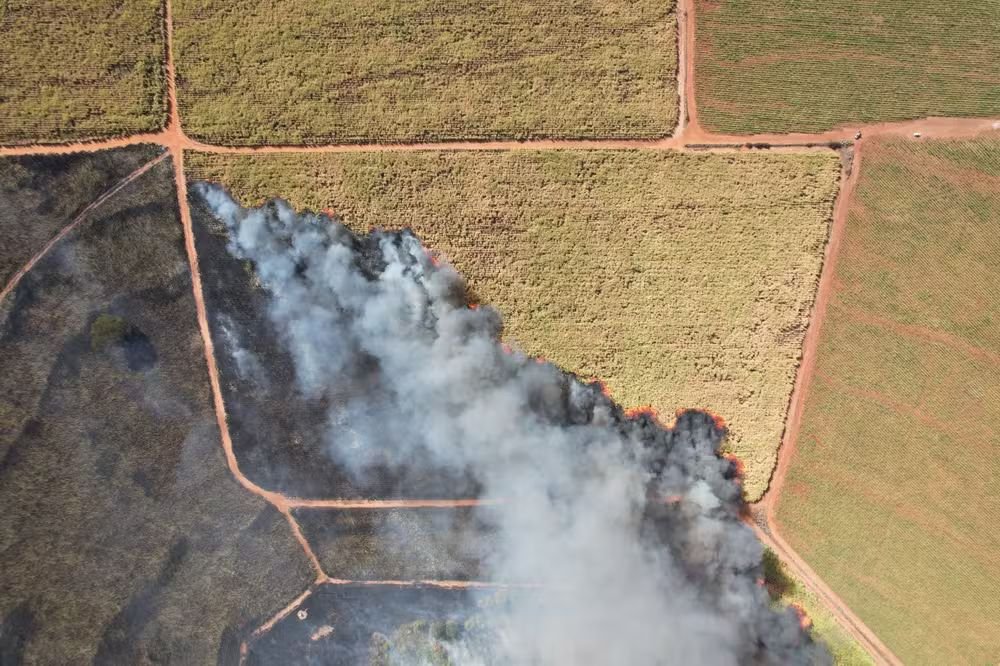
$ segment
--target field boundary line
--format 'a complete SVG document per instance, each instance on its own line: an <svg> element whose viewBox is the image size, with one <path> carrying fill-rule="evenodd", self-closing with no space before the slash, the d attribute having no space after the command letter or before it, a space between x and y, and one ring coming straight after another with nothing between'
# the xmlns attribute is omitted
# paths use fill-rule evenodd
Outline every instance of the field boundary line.
<svg viewBox="0 0 1000 666"><path fill-rule="evenodd" d="M423 499L419 498L409 499L328 499L324 498L310 499L287 497L283 496L284 504L291 509L338 509L342 510L365 509L383 509L458 508L501 505L504 501L497 499L464 498L450 499Z"/></svg>
<svg viewBox="0 0 1000 666"><path fill-rule="evenodd" d="M688 52L687 37L688 26L687 13L689 0L675 0L675 18L677 25L675 37L677 58L677 90L678 108L677 124L671 137L675 139L684 136L688 120L687 98L687 89L688 68L685 61Z"/></svg>
<svg viewBox="0 0 1000 666"><path fill-rule="evenodd" d="M4 300L16 287L26 274L62 240L83 222L89 214L113 196L168 157L170 153L164 152L163 154L145 164L126 176L100 195L84 208L65 226L52 238L23 266L10 278L0 293L0 301Z"/></svg>
<svg viewBox="0 0 1000 666"><path fill-rule="evenodd" d="M268 502L284 515L295 539L299 544L315 573L317 581L325 579L326 575L319 560L294 517L284 497L279 494L264 490L248 479L241 471L233 449L225 408L203 290L184 170L185 137L182 132L176 93L176 74L173 55L173 25L171 0L164 0L166 63L169 111L169 123L163 133L164 143L173 159L175 191L188 261L197 320L203 343L206 364L220 438L227 464L232 475L244 488Z"/></svg>
<svg viewBox="0 0 1000 666"><path fill-rule="evenodd" d="M764 528L754 522L750 523L759 539L778 555L779 559L790 567L800 581L819 598L842 628L858 642L880 666L901 666L902 662L780 535L775 513L787 473L797 449L797 443L806 398L816 373L816 365L820 336L835 286L836 269L846 227L850 205L860 177L862 162L863 143L859 141L855 145L851 161L842 166L841 186L835 204L818 285L803 345L803 349L789 401L782 438L778 451L778 457L768 485L761 499L752 506L754 513L762 519Z"/></svg>
<svg viewBox="0 0 1000 666"><path fill-rule="evenodd" d="M396 143L378 143L281 144L249 146L210 144L187 137L180 128L180 121L172 119L168 128L156 133L138 134L117 138L46 144L0 145L0 157L65 154L93 152L143 144L153 144L212 154L252 155L273 154L296 154L460 151L639 150L694 152L709 150L733 152L780 150L803 152L834 150L861 142L854 138L859 131L864 136L888 136L909 137L917 131L921 134L920 140L973 138L977 136L1000 131L1000 118L949 118L930 117L897 122L862 125L815 134L726 135L706 133L696 128L689 118L682 133L671 137L659 139L597 138L572 138L516 140L484 140Z"/></svg>

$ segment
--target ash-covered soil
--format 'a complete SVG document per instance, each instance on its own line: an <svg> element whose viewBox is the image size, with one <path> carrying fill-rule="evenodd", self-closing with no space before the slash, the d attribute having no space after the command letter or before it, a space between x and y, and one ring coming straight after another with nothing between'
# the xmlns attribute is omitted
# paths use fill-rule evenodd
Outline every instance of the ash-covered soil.
<svg viewBox="0 0 1000 666"><path fill-rule="evenodd" d="M105 203L37 265L0 305L0 544L0 664L203 664L238 660L240 642L256 627L307 587L315 576L283 516L237 484L226 465L212 406L169 159L153 168ZM70 216L79 204L60 200L80 194L57 179L39 177L0 197L0 209L22 211L19 224L31 226L41 205ZM108 170L113 181L135 169L133 154L124 163ZM21 168L3 160L0 174Z"/></svg>
<svg viewBox="0 0 1000 666"><path fill-rule="evenodd" d="M470 478L438 468L412 466L403 474L377 468L361 480L336 464L329 448L346 445L346 439L330 428L326 420L329 410L326 400L310 398L302 393L296 381L294 362L268 315L268 295L258 284L251 262L236 259L227 251L228 233L225 226L214 218L198 194L192 191L189 196L204 292L234 450L242 472L259 486L294 497L319 498L464 498L477 496L478 488ZM345 386L345 394L359 388Z"/></svg>
<svg viewBox="0 0 1000 666"><path fill-rule="evenodd" d="M481 580L482 563L497 549L495 529L484 522L481 508L461 507L453 508L365 509L361 510L299 509L294 514L327 574L333 578L356 580Z"/></svg>
<svg viewBox="0 0 1000 666"><path fill-rule="evenodd" d="M462 622L478 609L477 600L494 593L487 590L474 591L443 588L423 585L406 587L383 585L327 585L319 587L296 609L250 645L246 666L268 666L274 664L366 666L371 663L373 640L377 635L390 636L400 627L418 621L438 622L452 620Z"/></svg>
<svg viewBox="0 0 1000 666"><path fill-rule="evenodd" d="M54 236L89 204L129 174L162 152L161 146L139 145L120 149L63 155L36 155L0 159L0 268L0 288Z"/></svg>

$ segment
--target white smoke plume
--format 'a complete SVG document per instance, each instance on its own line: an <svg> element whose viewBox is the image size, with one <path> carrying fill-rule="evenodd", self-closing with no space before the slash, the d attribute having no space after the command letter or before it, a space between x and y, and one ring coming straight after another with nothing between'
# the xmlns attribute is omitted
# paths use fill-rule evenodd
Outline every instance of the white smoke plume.
<svg viewBox="0 0 1000 666"><path fill-rule="evenodd" d="M298 382L306 395L326 398L329 406L329 454L360 478L375 470L436 466L468 472L481 484L483 498L506 500L483 511L497 531L498 551L484 564L487 579L543 584L533 593L514 595L488 618L496 639L488 658L466 656L463 663L562 665L829 664L829 655L803 631L791 609L772 609L766 590L760 584L762 547L741 519L743 502L732 464L716 453L724 434L707 413L687 412L668 430L647 416L629 418L593 384L587 384L553 366L504 349L500 343L501 317L490 307L470 308L463 280L451 266L435 262L412 233L375 231L358 237L336 219L295 211L279 200L253 210L241 208L221 189L200 183L196 189L231 233L231 253L253 262L262 285L272 296L269 315L295 361Z"/></svg>
<svg viewBox="0 0 1000 666"><path fill-rule="evenodd" d="M235 323L230 316L225 313L219 313L219 329L228 354L235 361L237 374L240 378L250 380L255 384L265 389L269 386L269 379L257 355L243 346L240 340Z"/></svg>

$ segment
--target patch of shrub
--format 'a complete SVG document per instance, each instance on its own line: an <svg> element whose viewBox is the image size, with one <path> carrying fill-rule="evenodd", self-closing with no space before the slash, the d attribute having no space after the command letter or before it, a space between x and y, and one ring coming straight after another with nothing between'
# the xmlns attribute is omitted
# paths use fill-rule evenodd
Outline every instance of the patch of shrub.
<svg viewBox="0 0 1000 666"><path fill-rule="evenodd" d="M762 561L764 572L764 581L766 589L773 600L779 600L787 593L793 590L795 586L795 582L785 571L777 555L770 548L765 548L763 555Z"/></svg>
<svg viewBox="0 0 1000 666"><path fill-rule="evenodd" d="M128 326L123 318L108 314L101 314L95 319L90 328L90 336L91 350L96 351L102 349L109 345L119 343L124 337L128 330Z"/></svg>

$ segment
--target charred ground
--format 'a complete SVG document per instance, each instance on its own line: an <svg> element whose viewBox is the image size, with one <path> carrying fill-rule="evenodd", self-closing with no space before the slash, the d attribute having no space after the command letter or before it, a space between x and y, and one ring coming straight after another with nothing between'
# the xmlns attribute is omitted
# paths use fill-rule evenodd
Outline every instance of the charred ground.
<svg viewBox="0 0 1000 666"><path fill-rule="evenodd" d="M399 627L415 621L464 620L476 610L476 597L488 595L488 591L473 592L427 585L410 586L376 585L319 585L294 614L290 614L250 646L246 665L251 666L291 663L306 665L343 664L368 664L370 660L373 634L390 635ZM323 627L334 627L328 634Z"/></svg>
<svg viewBox="0 0 1000 666"><path fill-rule="evenodd" d="M193 193L189 196L206 302L234 450L244 475L260 486L294 497L385 498L389 497L438 498L450 499L476 496L477 488L471 479L440 469L413 470L404 474L378 469L363 482L349 475L335 463L325 447L337 445L327 437L327 399L306 397L297 386L293 361L273 323L268 319L268 294L261 289L251 263L234 258L227 250L230 235L223 224L214 219L199 196ZM344 385L344 393L361 388Z"/></svg>
<svg viewBox="0 0 1000 666"><path fill-rule="evenodd" d="M238 486L226 466L209 396L170 164L164 160L94 211L35 266L0 305L0 500L0 661L4 663L200 663L221 652L238 655L239 643L253 628L307 586L313 574L282 515ZM97 155L97 166L75 157L54 168L55 177L23 176L21 189L3 194L14 215L0 218L0 235L21 240L7 256L27 256L38 250L19 229L32 225L40 208L56 228L112 180L128 173L156 152L133 150ZM0 174L23 172L24 162L2 162Z"/></svg>
<svg viewBox="0 0 1000 666"><path fill-rule="evenodd" d="M474 508L417 508L413 509L386 509L345 510L299 509L294 514L327 574L334 578L357 580L478 580L481 562L497 547L491 538L491 528L478 518Z"/></svg>

